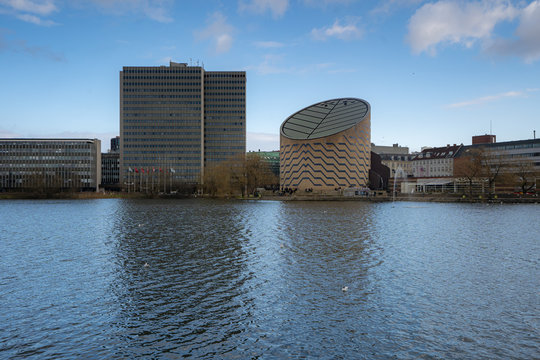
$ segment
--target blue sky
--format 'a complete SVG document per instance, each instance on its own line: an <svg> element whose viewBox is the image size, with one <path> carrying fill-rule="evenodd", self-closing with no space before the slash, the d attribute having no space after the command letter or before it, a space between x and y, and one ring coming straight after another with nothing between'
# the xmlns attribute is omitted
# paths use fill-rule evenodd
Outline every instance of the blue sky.
<svg viewBox="0 0 540 360"><path fill-rule="evenodd" d="M471 136L493 132L499 142L533 138L533 130L540 130L540 1L502 1L496 0L464 1L380 0L233 0L229 1L119 0L0 0L0 137L97 137L102 139L102 152L109 148L109 138L119 134L119 72L123 66L147 66L168 65L169 61L203 63L206 70L247 70L247 150L270 150L279 148L279 125L291 114L316 102L339 97L357 97L367 100L372 106L372 141L378 145L398 143L415 151L424 146L442 146L455 143L471 144Z"/></svg>

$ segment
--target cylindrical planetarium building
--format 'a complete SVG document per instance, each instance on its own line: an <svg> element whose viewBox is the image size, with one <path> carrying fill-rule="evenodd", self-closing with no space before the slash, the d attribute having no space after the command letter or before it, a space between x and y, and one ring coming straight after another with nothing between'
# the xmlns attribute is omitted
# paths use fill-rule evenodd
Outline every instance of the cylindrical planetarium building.
<svg viewBox="0 0 540 360"><path fill-rule="evenodd" d="M369 175L371 146L370 133L370 106L368 102L357 98L339 98L314 104L297 112L286 119L281 126L280 133L280 184L283 189L290 189L302 191L324 191L355 187L367 187Z"/></svg>

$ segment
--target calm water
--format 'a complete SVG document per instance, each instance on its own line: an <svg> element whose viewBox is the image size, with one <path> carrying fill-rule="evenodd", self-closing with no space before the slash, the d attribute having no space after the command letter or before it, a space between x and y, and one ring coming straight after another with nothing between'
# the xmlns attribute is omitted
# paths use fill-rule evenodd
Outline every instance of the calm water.
<svg viewBox="0 0 540 360"><path fill-rule="evenodd" d="M464 204L328 202L234 202L202 200L137 201L112 199L81 201L0 201L0 358L166 358L265 358L532 359L540 357L540 205L480 205Z"/></svg>

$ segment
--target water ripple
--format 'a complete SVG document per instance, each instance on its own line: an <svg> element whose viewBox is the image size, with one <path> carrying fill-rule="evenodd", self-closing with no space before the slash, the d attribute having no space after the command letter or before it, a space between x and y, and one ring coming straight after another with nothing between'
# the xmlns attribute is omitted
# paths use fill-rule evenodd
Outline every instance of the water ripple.
<svg viewBox="0 0 540 360"><path fill-rule="evenodd" d="M0 244L2 252L0 272L0 358L227 358L332 358L521 359L540 358L540 293L539 207L535 206L500 206L440 204L337 202L299 202L191 200L179 201L98 200L94 201L0 201Z"/></svg>

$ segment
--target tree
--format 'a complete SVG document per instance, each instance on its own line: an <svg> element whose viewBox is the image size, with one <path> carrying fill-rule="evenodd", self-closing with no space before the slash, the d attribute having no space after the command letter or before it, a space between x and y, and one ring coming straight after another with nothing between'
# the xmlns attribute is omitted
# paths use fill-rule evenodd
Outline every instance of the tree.
<svg viewBox="0 0 540 360"><path fill-rule="evenodd" d="M270 165L265 161L256 153L248 153L246 157L246 176L247 190L249 194L254 193L257 188L267 187L268 186L272 187L279 184L279 180L276 175L272 171Z"/></svg>
<svg viewBox="0 0 540 360"><path fill-rule="evenodd" d="M525 194L535 188L536 184L536 177L540 176L539 172L535 167L533 161L520 161L514 165L514 176L523 194Z"/></svg>
<svg viewBox="0 0 540 360"><path fill-rule="evenodd" d="M495 181L503 175L504 169L508 166L503 161L502 157L491 150L479 148L477 156L481 159L480 160L482 168L482 174L484 178L488 181L488 189L490 197L494 193L494 189Z"/></svg>
<svg viewBox="0 0 540 360"><path fill-rule="evenodd" d="M245 164L245 158L243 155L231 158L228 160L210 164L205 167L203 179L203 192L211 196L227 196L244 195L245 185L246 187Z"/></svg>
<svg viewBox="0 0 540 360"><path fill-rule="evenodd" d="M455 159L454 170L454 177L461 177L467 180L468 184L470 197L474 196L473 195L473 184L482 178L483 174L483 153L481 149L471 149L467 149L462 157Z"/></svg>

